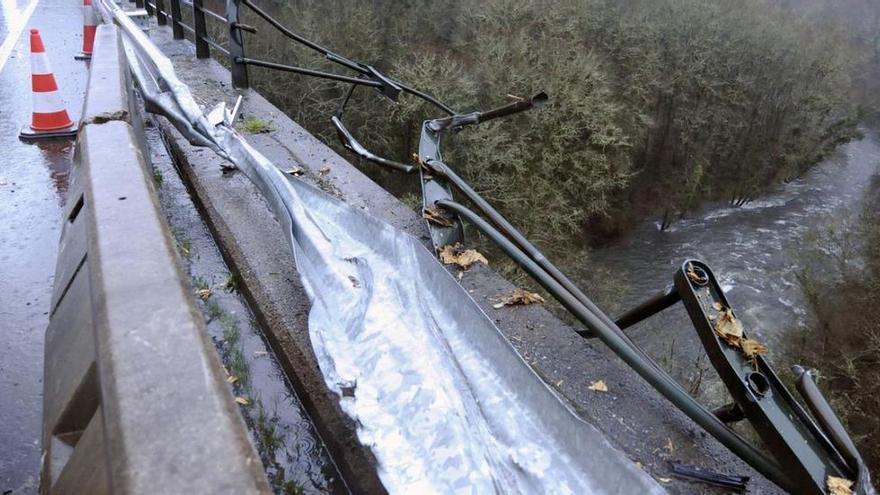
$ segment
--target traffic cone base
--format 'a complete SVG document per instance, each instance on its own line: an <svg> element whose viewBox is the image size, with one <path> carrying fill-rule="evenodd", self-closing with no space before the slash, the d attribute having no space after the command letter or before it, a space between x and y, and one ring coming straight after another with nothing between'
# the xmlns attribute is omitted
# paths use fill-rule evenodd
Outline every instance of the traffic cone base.
<svg viewBox="0 0 880 495"><path fill-rule="evenodd" d="M78 128L76 124L60 129L54 130L35 130L27 125L22 128L20 132L19 137L22 141L31 142L48 139L72 138L76 136Z"/></svg>

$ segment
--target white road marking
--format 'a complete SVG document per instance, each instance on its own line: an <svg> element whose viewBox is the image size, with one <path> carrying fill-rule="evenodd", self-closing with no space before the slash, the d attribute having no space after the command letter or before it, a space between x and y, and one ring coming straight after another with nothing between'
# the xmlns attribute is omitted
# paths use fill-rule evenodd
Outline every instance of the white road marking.
<svg viewBox="0 0 880 495"><path fill-rule="evenodd" d="M17 43L21 34L37 5L39 0L32 0L23 10L17 10L15 6L16 0L0 0L0 7L3 11L6 21L9 25L5 40L0 45L0 70L1 72Z"/></svg>

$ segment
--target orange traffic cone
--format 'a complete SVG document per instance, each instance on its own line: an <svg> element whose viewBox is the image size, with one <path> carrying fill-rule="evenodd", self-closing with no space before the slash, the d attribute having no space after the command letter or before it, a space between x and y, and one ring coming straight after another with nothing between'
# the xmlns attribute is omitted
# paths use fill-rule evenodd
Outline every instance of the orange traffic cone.
<svg viewBox="0 0 880 495"><path fill-rule="evenodd" d="M71 137L76 135L76 126L71 120L64 106L39 33L38 29L31 29L30 34L33 102L32 124L23 128L19 136L22 140L29 141L45 138Z"/></svg>
<svg viewBox="0 0 880 495"><path fill-rule="evenodd" d="M85 60L90 59L92 54L98 21L95 11L92 4L92 0L83 0L83 45L82 52L74 57L79 60Z"/></svg>

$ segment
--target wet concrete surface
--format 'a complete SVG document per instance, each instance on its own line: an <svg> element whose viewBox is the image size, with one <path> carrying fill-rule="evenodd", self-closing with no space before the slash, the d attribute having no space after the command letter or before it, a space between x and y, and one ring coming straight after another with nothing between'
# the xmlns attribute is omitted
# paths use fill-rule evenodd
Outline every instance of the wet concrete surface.
<svg viewBox="0 0 880 495"><path fill-rule="evenodd" d="M34 2L3 0L0 4L0 111L0 335L0 450L0 493L36 493L40 461L40 442L44 333L46 328L61 225L61 210L65 201L68 171L73 155L73 141L55 141L26 145L17 138L20 130L31 118L30 62L27 27L40 28L60 90L72 119L77 120L87 78L86 66L72 58L81 48L81 26L71 19L81 19L81 2L53 0ZM16 42L9 39L22 29L22 34ZM25 17L32 9L33 14L28 21Z"/></svg>
<svg viewBox="0 0 880 495"><path fill-rule="evenodd" d="M349 493L312 422L265 338L263 331L244 298L235 287L236 282L184 185L157 129L149 121L145 132L159 200L190 278L209 332L227 371L235 395L248 401L247 405L239 405L274 490L278 493Z"/></svg>

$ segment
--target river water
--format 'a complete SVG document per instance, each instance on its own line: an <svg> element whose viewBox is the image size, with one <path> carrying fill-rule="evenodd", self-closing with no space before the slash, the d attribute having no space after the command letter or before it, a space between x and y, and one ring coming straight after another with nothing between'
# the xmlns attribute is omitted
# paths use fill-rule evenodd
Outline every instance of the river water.
<svg viewBox="0 0 880 495"><path fill-rule="evenodd" d="M797 254L803 238L808 231L834 219L861 212L863 198L873 175L880 173L880 139L875 132L865 130L863 138L840 147L835 154L801 178L778 187L769 194L738 208L722 204L706 204L702 211L675 223L665 231L660 231L658 223L647 220L623 240L593 253L590 265L583 267L580 276L586 278L588 270L600 266L622 280L628 287L624 307L630 307L657 293L672 282L672 275L684 259L696 258L707 262L722 285L737 314L743 321L748 331L770 345L772 362L774 348L783 344L782 338L787 331L807 322L808 316L796 277L798 269ZM665 364L678 369L692 368L698 340L681 305L628 330L631 336Z"/></svg>

